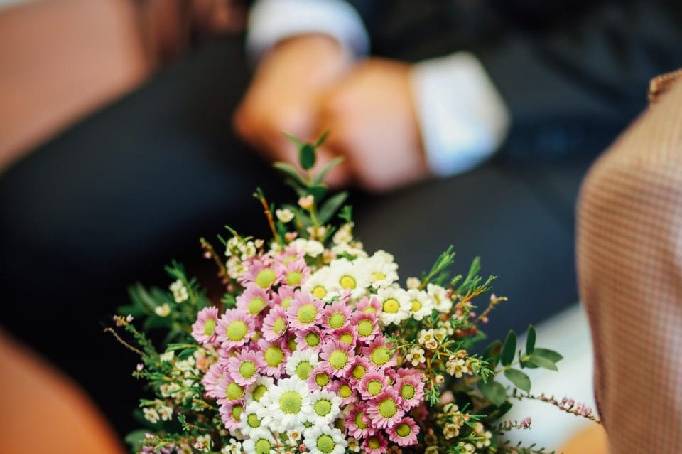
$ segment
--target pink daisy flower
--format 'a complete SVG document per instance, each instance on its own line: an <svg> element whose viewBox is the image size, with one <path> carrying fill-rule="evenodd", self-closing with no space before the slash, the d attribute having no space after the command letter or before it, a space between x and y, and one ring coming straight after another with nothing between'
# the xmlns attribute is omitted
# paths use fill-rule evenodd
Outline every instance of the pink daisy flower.
<svg viewBox="0 0 682 454"><path fill-rule="evenodd" d="M222 383L220 395L217 399L217 402L222 405L226 404L239 402L243 400L246 390L244 386L240 385L235 381L228 378L228 380Z"/></svg>
<svg viewBox="0 0 682 454"><path fill-rule="evenodd" d="M343 301L337 301L324 308L321 325L329 331L334 331L346 328L349 324L351 317L351 308Z"/></svg>
<svg viewBox="0 0 682 454"><path fill-rule="evenodd" d="M269 341L275 340L281 337L286 333L288 325L287 315L284 309L278 306L274 306L264 318L262 328L262 333L264 338Z"/></svg>
<svg viewBox="0 0 682 454"><path fill-rule="evenodd" d="M197 314L197 318L195 322L192 326L192 335L196 341L203 345L212 344L216 341L216 328L218 316L218 309L215 307L208 307L203 309Z"/></svg>
<svg viewBox="0 0 682 454"><path fill-rule="evenodd" d="M277 275L273 266L272 259L268 256L259 256L250 260L245 263L246 269L241 278L241 282L246 288L251 282L262 289L268 289L277 283Z"/></svg>
<svg viewBox="0 0 682 454"><path fill-rule="evenodd" d="M362 348L362 354L369 359L373 366L379 369L390 367L395 365L395 357L393 349L387 342L383 336L378 336L366 347Z"/></svg>
<svg viewBox="0 0 682 454"><path fill-rule="evenodd" d="M276 266L276 273L277 271L279 281L284 285L294 288L300 287L310 275L310 270L303 259L298 259L288 262L279 262Z"/></svg>
<svg viewBox="0 0 682 454"><path fill-rule="evenodd" d="M277 291L277 292L272 294L272 300L275 305L280 305L286 312L294 301L294 290L290 287L284 286L280 286Z"/></svg>
<svg viewBox="0 0 682 454"><path fill-rule="evenodd" d="M366 405L359 404L354 405L346 418L346 433L355 439L364 438L375 433L377 430L371 427L371 421L366 412Z"/></svg>
<svg viewBox="0 0 682 454"><path fill-rule="evenodd" d="M404 415L404 411L400 405L400 398L397 392L391 388L385 388L376 398L369 402L367 409L367 413L372 421L372 426L376 428L388 428L394 426L397 422L401 420Z"/></svg>
<svg viewBox="0 0 682 454"><path fill-rule="evenodd" d="M219 412L221 416L221 419L227 430L229 430L231 433L240 427L240 417L244 410L243 402L236 402L234 403L227 403L220 406Z"/></svg>
<svg viewBox="0 0 682 454"><path fill-rule="evenodd" d="M288 350L283 340L270 342L262 339L257 344L259 349L258 352L263 364L262 369L262 373L271 377L280 378L284 372L285 367L288 356Z"/></svg>
<svg viewBox="0 0 682 454"><path fill-rule="evenodd" d="M217 322L217 340L221 342L224 347L229 348L242 346L248 342L254 333L254 318L247 313L238 309L227 310Z"/></svg>
<svg viewBox="0 0 682 454"><path fill-rule="evenodd" d="M380 395L387 385L387 382L385 374L374 369L370 369L357 384L357 389L363 398L367 400L370 400Z"/></svg>
<svg viewBox="0 0 682 454"><path fill-rule="evenodd" d="M308 294L300 291L296 291L294 301L287 312L290 327L299 330L305 330L315 325L320 321L322 314L322 305L319 301L314 299Z"/></svg>
<svg viewBox="0 0 682 454"><path fill-rule="evenodd" d="M419 427L413 419L409 417L404 417L393 426L386 431L390 440L396 443L400 446L411 446L417 444L417 436L420 430Z"/></svg>
<svg viewBox="0 0 682 454"><path fill-rule="evenodd" d="M352 321L351 325L354 329L357 335L357 339L363 342L370 343L380 332L377 315L373 313L368 313L360 311L355 311L352 316Z"/></svg>
<svg viewBox="0 0 682 454"><path fill-rule="evenodd" d="M350 349L354 349L356 342L357 337L355 331L349 326L346 327L331 333L329 337L346 346Z"/></svg>
<svg viewBox="0 0 682 454"><path fill-rule="evenodd" d="M394 387L401 399L401 406L406 412L423 402L424 396L424 383L421 376L411 374L403 377L397 376Z"/></svg>
<svg viewBox="0 0 682 454"><path fill-rule="evenodd" d="M354 361L355 356L353 350L349 346L336 341L327 341L322 347L320 354L321 358L330 366L333 375L337 377L343 377L350 369Z"/></svg>
<svg viewBox="0 0 682 454"><path fill-rule="evenodd" d="M254 317L264 311L270 305L270 299L266 291L254 284L249 284L241 295L237 297L237 308Z"/></svg>
<svg viewBox="0 0 682 454"><path fill-rule="evenodd" d="M360 356L356 356L354 360L353 364L349 370L347 376L351 383L355 384L360 382L367 374L375 371L369 360L365 358Z"/></svg>
<svg viewBox="0 0 682 454"><path fill-rule="evenodd" d="M349 383L344 380L336 380L329 386L329 390L337 394L341 399L342 407L353 403L357 401L356 393Z"/></svg>
<svg viewBox="0 0 682 454"><path fill-rule="evenodd" d="M229 381L228 376L224 369L223 365L220 363L214 363L209 369L203 377L201 381L207 396L217 399L221 397L223 392Z"/></svg>
<svg viewBox="0 0 682 454"><path fill-rule="evenodd" d="M323 338L320 329L316 327L311 327L303 331L296 331L296 341L298 346L303 349L311 349L319 352L322 346L323 342Z"/></svg>
<svg viewBox="0 0 682 454"><path fill-rule="evenodd" d="M388 442L384 436L379 433L376 433L369 436L363 440L362 445L362 452L365 454L384 454L387 452Z"/></svg>
<svg viewBox="0 0 682 454"><path fill-rule="evenodd" d="M264 366L262 358L255 352L250 350L242 350L239 354L228 359L226 368L230 377L237 383L242 386L248 386L255 382L259 376L259 372Z"/></svg>
<svg viewBox="0 0 682 454"><path fill-rule="evenodd" d="M311 372L307 381L310 389L314 390L319 389L324 389L329 388L333 385L332 376L332 371L330 367L325 362L320 362L315 366Z"/></svg>
<svg viewBox="0 0 682 454"><path fill-rule="evenodd" d="M371 297L365 297L358 301L356 306L356 310L363 313L368 313L378 315L381 310L381 304L378 298L373 296Z"/></svg>

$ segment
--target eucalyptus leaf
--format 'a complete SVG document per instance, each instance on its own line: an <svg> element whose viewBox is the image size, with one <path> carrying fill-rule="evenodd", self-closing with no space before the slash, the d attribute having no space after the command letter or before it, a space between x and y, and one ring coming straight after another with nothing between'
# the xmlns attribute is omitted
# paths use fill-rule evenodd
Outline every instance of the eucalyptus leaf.
<svg viewBox="0 0 682 454"><path fill-rule="evenodd" d="M500 361L502 365L506 366L510 365L513 361L515 355L517 338L515 332L512 330L510 330L505 339L500 358Z"/></svg>
<svg viewBox="0 0 682 454"><path fill-rule="evenodd" d="M553 350L542 348L538 348L534 350L534 354L540 356L549 360L556 363L562 360L563 356L559 353Z"/></svg>
<svg viewBox="0 0 682 454"><path fill-rule="evenodd" d="M558 369L554 361L537 354L537 349L529 358L529 362L539 367L550 370L557 371Z"/></svg>
<svg viewBox="0 0 682 454"><path fill-rule="evenodd" d="M528 355L532 354L535 348L536 338L536 331L533 325L529 325L526 341L526 354Z"/></svg>
<svg viewBox="0 0 682 454"><path fill-rule="evenodd" d="M348 193L344 191L337 194L331 197L323 204L318 213L318 219L321 224L326 224L343 204L346 200L348 196Z"/></svg>
<svg viewBox="0 0 682 454"><path fill-rule="evenodd" d="M328 173L344 161L344 157L338 157L331 160L325 164L319 172L313 179L312 183L317 185L325 183L323 182Z"/></svg>
<svg viewBox="0 0 682 454"><path fill-rule="evenodd" d="M501 383L494 381L489 382L479 382L479 389L485 398L495 405L502 405L507 399L507 395L505 387Z"/></svg>
<svg viewBox="0 0 682 454"><path fill-rule="evenodd" d="M273 164L273 167L281 172L285 175L293 180L297 184L304 187L306 186L297 169L293 165L283 162L277 162Z"/></svg>
<svg viewBox="0 0 682 454"><path fill-rule="evenodd" d="M299 164L303 169L308 170L315 166L316 158L316 150L314 146L307 143L300 146L299 151Z"/></svg>
<svg viewBox="0 0 682 454"><path fill-rule="evenodd" d="M516 387L526 392L530 392L531 387L531 383L530 379L527 374L519 370L515 369L508 369L504 371L505 377L511 381Z"/></svg>

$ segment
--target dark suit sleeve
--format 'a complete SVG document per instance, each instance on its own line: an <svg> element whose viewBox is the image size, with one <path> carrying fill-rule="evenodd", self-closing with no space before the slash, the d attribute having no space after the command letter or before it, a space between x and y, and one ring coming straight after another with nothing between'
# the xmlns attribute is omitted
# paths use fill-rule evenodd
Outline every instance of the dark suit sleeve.
<svg viewBox="0 0 682 454"><path fill-rule="evenodd" d="M599 151L645 106L648 80L657 74L682 66L682 4L677 0L632 0L583 2L576 0L545 2L530 0L481 1L476 2L428 0L421 2L351 0L364 18L372 39L374 54L415 61L463 50L471 51L480 59L511 112L512 128L505 149L515 153L565 154L576 150Z"/></svg>

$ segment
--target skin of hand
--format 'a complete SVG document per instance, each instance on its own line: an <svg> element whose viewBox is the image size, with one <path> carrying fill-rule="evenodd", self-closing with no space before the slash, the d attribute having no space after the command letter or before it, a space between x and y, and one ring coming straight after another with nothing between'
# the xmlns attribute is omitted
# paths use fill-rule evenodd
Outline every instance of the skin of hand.
<svg viewBox="0 0 682 454"><path fill-rule="evenodd" d="M333 155L343 155L346 159L345 164L357 184L371 191L382 192L412 183L425 178L429 174L425 160L410 82L410 66L404 63L374 58L359 64L341 81L329 90L321 105L319 123L322 130L330 130L330 135L326 145Z"/></svg>
<svg viewBox="0 0 682 454"><path fill-rule="evenodd" d="M344 77L351 68L352 60L345 50L334 40L323 35L311 34L296 37L280 42L264 56L248 89L234 116L235 130L243 139L265 155L268 160L297 163L297 148L288 140L284 133L292 134L304 140L313 140L319 130L318 115L321 98L335 84ZM341 167L329 174L328 182L336 187L348 181L347 168ZM321 149L318 156L318 167L332 158L327 150Z"/></svg>

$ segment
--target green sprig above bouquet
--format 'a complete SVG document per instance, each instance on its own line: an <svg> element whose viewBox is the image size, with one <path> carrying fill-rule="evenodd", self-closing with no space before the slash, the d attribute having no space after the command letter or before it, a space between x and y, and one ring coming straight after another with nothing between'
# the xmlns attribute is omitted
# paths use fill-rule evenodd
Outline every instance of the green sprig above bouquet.
<svg viewBox="0 0 682 454"><path fill-rule="evenodd" d="M228 239L219 237L225 253L218 253L208 240L200 239L205 256L216 263L224 294L211 300L178 263L166 268L172 280L168 290L131 288L131 301L115 319L118 330L111 330L118 340L141 357L133 375L146 383L150 398L139 401L146 428L127 437L135 452L285 453L306 452L321 454L405 452L460 453L542 452L532 447L509 446L501 436L505 431L529 427L529 422L503 421L513 399L531 397L531 381L523 368L555 369L562 356L552 350L535 347L536 333L531 326L524 350L518 349L516 336L512 330L503 342L494 342L480 355L473 348L486 338L481 329L495 307L507 299L491 294L479 314L476 303L490 291L494 278L480 276L480 261L475 259L465 274L451 274L455 255L450 246L423 276L406 278L404 287L399 284L398 267L392 255L382 250L369 254L353 234L354 223L346 192L330 195L323 179L341 161L336 159L314 174L317 149L324 142L325 134L312 144L292 138L298 147L300 169L286 163L275 164L298 195L297 203L274 206L259 189L254 195L262 205L273 238L255 239L230 230ZM157 348L148 335L159 331L166 337ZM496 380L503 375L514 385L509 387Z"/></svg>

